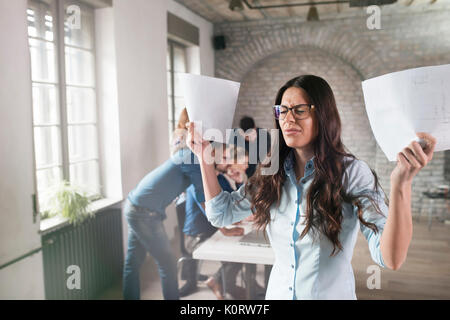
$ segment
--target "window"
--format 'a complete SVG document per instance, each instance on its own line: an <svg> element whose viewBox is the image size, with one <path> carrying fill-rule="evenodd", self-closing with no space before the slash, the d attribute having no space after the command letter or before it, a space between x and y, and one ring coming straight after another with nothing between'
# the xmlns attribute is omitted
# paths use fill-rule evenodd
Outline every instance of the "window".
<svg viewBox="0 0 450 320"><path fill-rule="evenodd" d="M29 44L31 57L33 102L33 120L38 200L41 212L47 208L51 187L63 179L83 188L93 199L101 197L100 184L95 76L94 9L77 1L55 0L38 1L29 0L27 12ZM71 17L78 12L66 9L74 4L79 10L80 24L73 27Z"/></svg>
<svg viewBox="0 0 450 320"><path fill-rule="evenodd" d="M167 77L168 85L167 83L168 91L169 123L170 139L176 126L180 114L183 108L185 107L178 76L181 73L187 73L186 51L186 47L183 45L169 39L167 53Z"/></svg>

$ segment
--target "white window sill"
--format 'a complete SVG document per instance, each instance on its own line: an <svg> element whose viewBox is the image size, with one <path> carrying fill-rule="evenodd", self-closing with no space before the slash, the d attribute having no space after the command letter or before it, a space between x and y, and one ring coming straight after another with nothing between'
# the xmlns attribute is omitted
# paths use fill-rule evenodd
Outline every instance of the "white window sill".
<svg viewBox="0 0 450 320"><path fill-rule="evenodd" d="M45 219L40 221L40 228L39 232L41 235L56 230L65 226L69 224L68 219L60 216L55 216L50 218ZM102 210L120 203L124 199L116 198L105 198L97 200L91 203L89 207L93 212L98 212L96 211Z"/></svg>

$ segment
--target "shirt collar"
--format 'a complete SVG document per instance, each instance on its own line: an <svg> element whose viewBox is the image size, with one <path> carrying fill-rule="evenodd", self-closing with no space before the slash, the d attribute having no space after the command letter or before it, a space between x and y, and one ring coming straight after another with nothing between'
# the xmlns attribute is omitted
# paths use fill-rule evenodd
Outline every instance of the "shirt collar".
<svg viewBox="0 0 450 320"><path fill-rule="evenodd" d="M295 158L294 149L292 149L289 153L284 163L284 169L286 174L290 177L291 181L296 181L296 176L294 167L295 165ZM306 178L308 177L313 173L315 168L314 163L315 156L313 156L305 165L304 173L304 177L302 178Z"/></svg>

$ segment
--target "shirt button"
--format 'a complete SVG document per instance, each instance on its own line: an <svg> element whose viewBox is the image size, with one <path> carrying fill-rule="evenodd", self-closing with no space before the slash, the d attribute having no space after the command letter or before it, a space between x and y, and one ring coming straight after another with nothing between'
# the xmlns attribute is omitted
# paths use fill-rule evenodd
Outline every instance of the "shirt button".
<svg viewBox="0 0 450 320"><path fill-rule="evenodd" d="M290 243L290 246L293 247L293 243Z"/></svg>
<svg viewBox="0 0 450 320"><path fill-rule="evenodd" d="M291 226L295 225L294 224L294 222L291 222Z"/></svg>
<svg viewBox="0 0 450 320"><path fill-rule="evenodd" d="M292 287L289 287L289 290L292 291Z"/></svg>
<svg viewBox="0 0 450 320"><path fill-rule="evenodd" d="M292 270L294 267L294 265L291 265Z"/></svg>

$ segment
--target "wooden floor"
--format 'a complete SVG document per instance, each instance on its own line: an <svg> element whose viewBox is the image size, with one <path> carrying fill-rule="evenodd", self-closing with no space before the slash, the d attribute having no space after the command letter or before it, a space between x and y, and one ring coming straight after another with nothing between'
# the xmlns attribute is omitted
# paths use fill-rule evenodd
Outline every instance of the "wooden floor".
<svg viewBox="0 0 450 320"><path fill-rule="evenodd" d="M377 299L450 299L450 226L434 220L429 231L426 219L422 218L421 222L413 221L413 238L408 251L407 259L400 269L395 271L381 268L381 289L367 289L367 279L372 273L367 273L367 266L376 264L371 259L366 239L359 233L353 257L352 263L355 275L357 297L362 300Z"/></svg>
<svg viewBox="0 0 450 320"><path fill-rule="evenodd" d="M431 231L428 230L427 219L423 218L420 222L414 221L413 239L409 249L406 261L400 269L396 271L381 268L381 289L367 289L367 278L372 275L367 273L367 268L372 265L376 265L371 259L367 242L363 235L359 233L354 252L352 263L355 275L357 299L361 300L384 299L388 300L397 299L450 299L450 225L446 225L437 221L433 221ZM142 299L162 299L160 282L153 259L148 259L141 269L141 285ZM199 283L199 291L183 299L202 300L216 299L206 285ZM119 284L104 293L99 299L122 299L121 285ZM220 265L216 262L203 261L202 274L213 274ZM257 281L263 285L263 267L258 265Z"/></svg>

